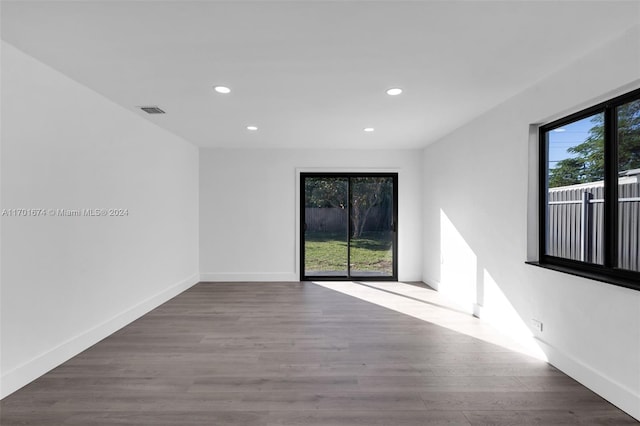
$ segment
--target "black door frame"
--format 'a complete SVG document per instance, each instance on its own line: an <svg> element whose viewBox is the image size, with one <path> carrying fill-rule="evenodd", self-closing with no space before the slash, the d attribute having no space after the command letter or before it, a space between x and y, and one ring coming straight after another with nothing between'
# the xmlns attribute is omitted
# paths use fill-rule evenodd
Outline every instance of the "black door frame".
<svg viewBox="0 0 640 426"><path fill-rule="evenodd" d="M378 281L398 281L398 271L398 172L349 172L345 173L339 172L300 172L300 239L299 243L300 247L300 281L351 281L355 280ZM349 201L348 210L348 231L347 276L309 276L305 275L305 181L306 177L325 178L347 178L349 183L348 186L349 190L348 197ZM392 178L393 198L393 203L392 210L393 214L392 235L392 276L352 276L350 264L350 243L352 231L351 217L351 178L356 178L359 177L385 177Z"/></svg>

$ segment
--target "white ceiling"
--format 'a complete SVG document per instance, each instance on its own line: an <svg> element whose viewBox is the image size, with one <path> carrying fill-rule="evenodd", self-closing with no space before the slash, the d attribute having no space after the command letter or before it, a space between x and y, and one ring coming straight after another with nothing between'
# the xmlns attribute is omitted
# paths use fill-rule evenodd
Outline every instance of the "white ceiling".
<svg viewBox="0 0 640 426"><path fill-rule="evenodd" d="M3 1L2 6L2 39L126 108L197 145L211 147L320 148L416 148L428 144L640 22L640 1L411 1L324 1L251 2L245 1L79 1L63 2ZM167 114L150 116L135 108L142 105L159 105ZM211 89L218 84L230 86L233 93L221 96ZM406 91L398 97L386 96L385 89L399 86ZM259 126L257 133L245 130L249 124ZM363 133L363 127L375 127L374 133Z"/></svg>

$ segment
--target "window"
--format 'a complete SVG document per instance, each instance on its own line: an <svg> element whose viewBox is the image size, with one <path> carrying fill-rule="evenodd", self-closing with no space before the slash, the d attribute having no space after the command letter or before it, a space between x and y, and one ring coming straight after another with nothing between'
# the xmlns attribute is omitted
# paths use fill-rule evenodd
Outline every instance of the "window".
<svg viewBox="0 0 640 426"><path fill-rule="evenodd" d="M539 131L540 157L540 265L640 290L640 89L542 126Z"/></svg>
<svg viewBox="0 0 640 426"><path fill-rule="evenodd" d="M397 225L398 209L397 186L398 173L301 173L301 203L300 208L301 216L301 280L351 280L355 279L378 280L397 280Z"/></svg>

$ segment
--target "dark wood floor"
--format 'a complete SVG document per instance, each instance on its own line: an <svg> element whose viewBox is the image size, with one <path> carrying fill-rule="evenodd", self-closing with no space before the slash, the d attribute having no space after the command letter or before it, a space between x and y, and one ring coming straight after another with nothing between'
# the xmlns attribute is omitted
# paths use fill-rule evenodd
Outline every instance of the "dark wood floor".
<svg viewBox="0 0 640 426"><path fill-rule="evenodd" d="M362 426L563 424L625 425L638 423L600 397L545 363L460 331L466 328L486 337L488 332L478 320L413 294L405 296L407 286L395 288L393 283L361 285L364 299L377 295L382 300L406 300L406 307L422 310L434 321L425 321L313 283L201 283L1 401L1 425L220 425ZM416 287L423 295L430 290ZM350 284L351 292L360 284Z"/></svg>

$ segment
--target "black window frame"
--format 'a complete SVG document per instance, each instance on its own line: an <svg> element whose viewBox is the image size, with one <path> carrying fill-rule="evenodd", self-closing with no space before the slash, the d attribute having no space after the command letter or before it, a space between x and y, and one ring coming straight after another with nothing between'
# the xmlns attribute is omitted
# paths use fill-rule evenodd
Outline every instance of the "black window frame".
<svg viewBox="0 0 640 426"><path fill-rule="evenodd" d="M538 141L539 147L539 189L538 193L539 261L528 263L554 270L640 291L640 272L618 268L617 252L618 248L618 151L616 108L627 103L640 100L640 88L546 124L539 127ZM603 257L604 261L602 265L548 255L546 251L547 246L548 158L548 150L546 136L547 132L599 113L604 113L604 228Z"/></svg>
<svg viewBox="0 0 640 426"><path fill-rule="evenodd" d="M399 219L398 198L398 188L399 174L396 172L300 172L299 176L300 188L300 203L299 207L300 217L300 236L299 240L300 254L299 258L300 264L300 281L398 281L398 223ZM348 178L350 183L351 178L368 177L392 178L393 197L392 201L393 227L393 234L392 243L393 247L392 262L392 276L362 276L352 275L349 267L347 277L341 276L310 276L305 274L305 178L312 178ZM351 222L349 219L348 224L348 234L351 235Z"/></svg>

